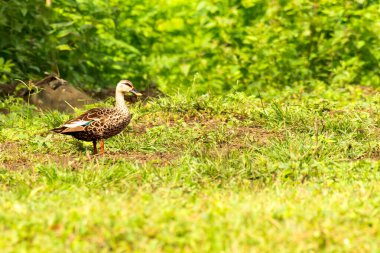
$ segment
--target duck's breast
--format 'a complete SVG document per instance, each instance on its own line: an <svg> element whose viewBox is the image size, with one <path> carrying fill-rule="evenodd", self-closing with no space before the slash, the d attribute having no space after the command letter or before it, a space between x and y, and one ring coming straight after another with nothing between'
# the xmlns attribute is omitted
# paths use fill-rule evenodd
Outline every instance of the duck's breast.
<svg viewBox="0 0 380 253"><path fill-rule="evenodd" d="M102 130L100 134L101 138L106 139L118 134L126 128L126 126L130 123L131 117L130 115L114 114L109 117L109 119L105 120L102 125L101 130Z"/></svg>

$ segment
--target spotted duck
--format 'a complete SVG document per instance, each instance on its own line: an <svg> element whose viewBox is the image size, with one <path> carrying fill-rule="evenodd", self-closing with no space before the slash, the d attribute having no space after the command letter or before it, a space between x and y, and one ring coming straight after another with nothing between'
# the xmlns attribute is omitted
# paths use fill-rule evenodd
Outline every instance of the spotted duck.
<svg viewBox="0 0 380 253"><path fill-rule="evenodd" d="M93 144L93 153L97 155L97 142L100 141L100 154L104 155L104 140L116 135L120 133L130 122L131 118L131 114L124 100L124 94L129 92L137 96L143 95L137 91L136 91L132 83L128 80L121 80L117 85L115 94L116 104L114 108L94 108L77 117L66 122L60 127L52 129L51 131L58 133L72 136L77 139L84 141L91 141Z"/></svg>

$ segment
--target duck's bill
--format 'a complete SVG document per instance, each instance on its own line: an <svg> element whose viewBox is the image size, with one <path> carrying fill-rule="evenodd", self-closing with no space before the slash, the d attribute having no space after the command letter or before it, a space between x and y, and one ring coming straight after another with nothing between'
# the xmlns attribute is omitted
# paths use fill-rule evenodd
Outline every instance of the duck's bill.
<svg viewBox="0 0 380 253"><path fill-rule="evenodd" d="M142 96L142 93L141 93L134 89L133 88L130 92L137 96Z"/></svg>

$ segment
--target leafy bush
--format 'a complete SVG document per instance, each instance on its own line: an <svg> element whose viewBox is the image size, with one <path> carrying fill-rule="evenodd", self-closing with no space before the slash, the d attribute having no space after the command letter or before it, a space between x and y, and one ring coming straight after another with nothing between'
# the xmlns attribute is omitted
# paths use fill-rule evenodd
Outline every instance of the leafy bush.
<svg viewBox="0 0 380 253"><path fill-rule="evenodd" d="M171 1L164 0L144 1L99 0L53 1L53 8L48 8L40 1L1 1L0 36L0 58L14 64L12 72L1 70L2 74L9 78L21 78L32 77L46 71L59 71L63 77L78 85L106 86L115 84L122 76L146 85L153 81L163 90L170 91L190 87L199 92L211 91L219 93L231 89L249 91L269 85L277 87L312 84L317 81L329 84L347 84L380 85L379 68L380 53L377 49L380 42L379 9L380 5L377 1L355 0L316 1L306 0L278 0L274 1L254 0L232 1L223 0Z"/></svg>
<svg viewBox="0 0 380 253"><path fill-rule="evenodd" d="M52 57L54 51L50 45L50 41L49 30L50 32L49 19L51 14L41 1L20 1L22 0L8 1L0 0L0 73L3 82L10 78L23 78L32 77L35 75L40 75L45 71L50 71L55 63Z"/></svg>

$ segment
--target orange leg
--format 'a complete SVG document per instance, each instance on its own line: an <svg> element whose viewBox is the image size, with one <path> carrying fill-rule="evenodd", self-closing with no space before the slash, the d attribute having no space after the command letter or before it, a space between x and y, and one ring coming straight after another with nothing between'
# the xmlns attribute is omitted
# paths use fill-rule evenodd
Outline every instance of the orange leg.
<svg viewBox="0 0 380 253"><path fill-rule="evenodd" d="M102 138L100 141L100 155L103 155L104 153L104 141Z"/></svg>
<svg viewBox="0 0 380 253"><path fill-rule="evenodd" d="M97 149L96 144L97 144L95 139L93 142L93 154L96 155L97 153Z"/></svg>

